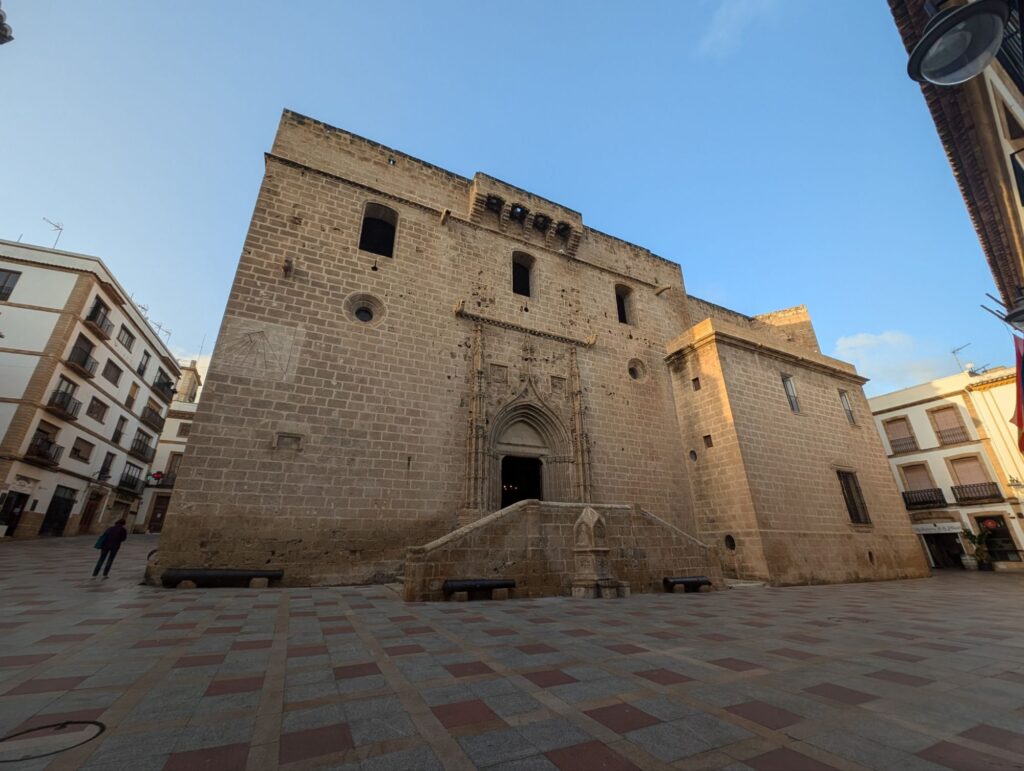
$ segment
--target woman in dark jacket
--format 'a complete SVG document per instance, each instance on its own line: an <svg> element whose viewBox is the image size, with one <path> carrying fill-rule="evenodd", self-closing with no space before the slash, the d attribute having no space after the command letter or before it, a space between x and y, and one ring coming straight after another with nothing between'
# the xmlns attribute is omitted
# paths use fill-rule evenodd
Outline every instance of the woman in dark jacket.
<svg viewBox="0 0 1024 771"><path fill-rule="evenodd" d="M103 570L103 578L107 578L113 562L121 545L126 539L128 535L124 519L119 519L99 537L94 548L100 549L101 553L91 576L96 577L106 560L106 564Z"/></svg>

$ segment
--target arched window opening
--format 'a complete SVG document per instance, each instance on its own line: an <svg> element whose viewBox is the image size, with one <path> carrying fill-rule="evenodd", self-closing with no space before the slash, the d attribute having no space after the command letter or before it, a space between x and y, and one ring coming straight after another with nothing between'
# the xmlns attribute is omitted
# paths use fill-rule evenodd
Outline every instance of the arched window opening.
<svg viewBox="0 0 1024 771"><path fill-rule="evenodd" d="M628 324L632 324L632 303L631 298L632 292L627 286L617 285L615 290L617 314L619 323Z"/></svg>
<svg viewBox="0 0 1024 771"><path fill-rule="evenodd" d="M512 288L514 293L520 295L528 297L531 296L531 276L534 260L530 255L520 252L514 252L512 259Z"/></svg>
<svg viewBox="0 0 1024 771"><path fill-rule="evenodd" d="M374 203L368 203L364 211L359 244L359 249L385 257L393 257L395 235L397 224L397 212L387 207Z"/></svg>

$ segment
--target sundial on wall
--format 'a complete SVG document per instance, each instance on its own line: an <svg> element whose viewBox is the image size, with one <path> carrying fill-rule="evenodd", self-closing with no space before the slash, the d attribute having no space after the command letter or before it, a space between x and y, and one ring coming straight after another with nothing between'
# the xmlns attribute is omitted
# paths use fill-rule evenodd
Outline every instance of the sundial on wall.
<svg viewBox="0 0 1024 771"><path fill-rule="evenodd" d="M298 356L304 336L301 329L261 321L225 318L220 355L220 367L230 372L255 377L263 377L282 380L290 379L294 375Z"/></svg>

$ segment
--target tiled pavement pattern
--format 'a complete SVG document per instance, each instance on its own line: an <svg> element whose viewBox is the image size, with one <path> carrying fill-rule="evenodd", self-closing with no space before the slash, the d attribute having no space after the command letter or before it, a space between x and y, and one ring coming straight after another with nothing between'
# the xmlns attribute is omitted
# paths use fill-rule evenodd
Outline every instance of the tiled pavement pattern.
<svg viewBox="0 0 1024 771"><path fill-rule="evenodd" d="M909 582L779 589L746 589L694 595L647 595L612 601L539 600L450 604L405 604L387 587L268 590L159 590L136 585L154 537L133 536L105 582L88 577L95 554L90 537L0 544L0 735L69 718L102 720L108 730L94 741L49 758L3 766L18 769L230 770L235 769L552 769L713 768L794 771L821 769L1021 769L1024 759L1024 576L962 573ZM68 738L22 739L29 748ZM0 757L8 757L17 742L2 742Z"/></svg>

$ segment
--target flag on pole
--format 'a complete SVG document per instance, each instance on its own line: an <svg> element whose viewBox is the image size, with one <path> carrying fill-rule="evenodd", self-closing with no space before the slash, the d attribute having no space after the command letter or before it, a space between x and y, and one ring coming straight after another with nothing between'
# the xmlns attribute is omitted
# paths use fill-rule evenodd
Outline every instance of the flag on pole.
<svg viewBox="0 0 1024 771"><path fill-rule="evenodd" d="M1024 454L1024 389L1024 353L1024 338L1014 336L1015 350L1016 380L1015 385L1016 407L1012 421L1017 427L1017 444L1020 451Z"/></svg>

